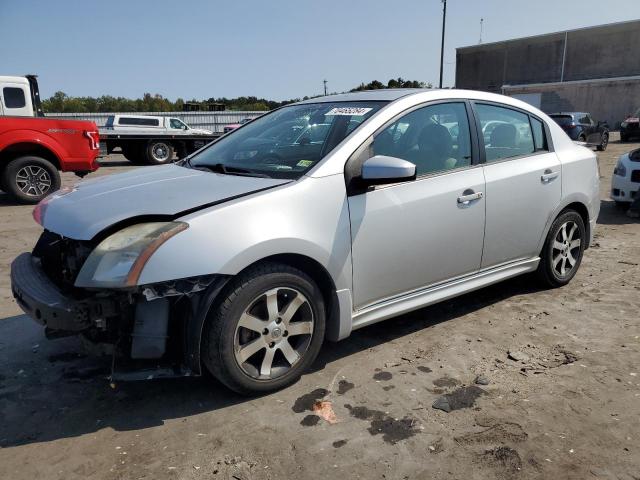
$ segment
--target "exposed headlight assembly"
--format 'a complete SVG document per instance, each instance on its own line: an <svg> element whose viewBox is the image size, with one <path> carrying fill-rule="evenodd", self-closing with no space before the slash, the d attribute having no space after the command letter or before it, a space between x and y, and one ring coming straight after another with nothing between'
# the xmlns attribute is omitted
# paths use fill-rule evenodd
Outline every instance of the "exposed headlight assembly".
<svg viewBox="0 0 640 480"><path fill-rule="evenodd" d="M75 282L76 287L99 288L119 288L136 286L141 272L151 255L164 243L175 235L188 228L188 224L183 222L152 222L129 226L113 234L105 239L94 249L85 262L80 271Z"/></svg>

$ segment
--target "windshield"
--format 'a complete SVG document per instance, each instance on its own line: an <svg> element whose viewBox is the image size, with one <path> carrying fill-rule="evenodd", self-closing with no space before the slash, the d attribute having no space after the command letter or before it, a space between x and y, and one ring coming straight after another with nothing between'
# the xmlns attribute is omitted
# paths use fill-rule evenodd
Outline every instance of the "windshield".
<svg viewBox="0 0 640 480"><path fill-rule="evenodd" d="M316 164L353 131L387 103L385 102L334 102L328 103L293 105L282 108L254 120L237 130L232 132L191 158L188 163L191 167L211 169L217 172L233 174L238 173L253 174L275 178L297 179Z"/></svg>

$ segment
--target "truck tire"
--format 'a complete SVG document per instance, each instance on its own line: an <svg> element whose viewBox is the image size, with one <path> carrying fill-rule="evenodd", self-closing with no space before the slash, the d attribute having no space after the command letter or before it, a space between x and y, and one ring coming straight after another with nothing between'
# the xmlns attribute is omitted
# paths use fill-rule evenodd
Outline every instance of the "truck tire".
<svg viewBox="0 0 640 480"><path fill-rule="evenodd" d="M136 165L146 164L146 157L144 147L139 145L129 145L121 147L123 156L129 161Z"/></svg>
<svg viewBox="0 0 640 480"><path fill-rule="evenodd" d="M59 189L61 184L61 180L57 168L49 161L43 158L35 156L24 156L16 158L7 164L3 172L2 185L6 192L16 200L21 203L30 204L36 203L51 193Z"/></svg>
<svg viewBox="0 0 640 480"><path fill-rule="evenodd" d="M171 163L173 159L174 149L172 144L163 140L150 140L146 149L146 163L153 165L159 165Z"/></svg>

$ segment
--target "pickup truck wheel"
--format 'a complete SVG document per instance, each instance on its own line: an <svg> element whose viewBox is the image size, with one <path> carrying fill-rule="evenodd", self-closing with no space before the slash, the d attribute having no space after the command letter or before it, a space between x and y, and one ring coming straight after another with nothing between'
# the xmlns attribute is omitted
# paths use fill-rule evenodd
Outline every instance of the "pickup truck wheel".
<svg viewBox="0 0 640 480"><path fill-rule="evenodd" d="M174 148L170 143L163 141L150 141L147 147L146 154L146 159L148 164L154 165L167 164L172 162L174 153Z"/></svg>
<svg viewBox="0 0 640 480"><path fill-rule="evenodd" d="M547 287L556 288L568 284L575 275L581 263L586 241L586 230L581 216L575 210L566 210L558 216L552 225L546 238L537 272L539 278Z"/></svg>
<svg viewBox="0 0 640 480"><path fill-rule="evenodd" d="M302 271L286 265L275 263L265 263L240 274L235 278L222 295L221 301L215 304L209 313L203 336L202 360L210 372L230 389L245 395L264 393L285 387L296 381L315 359L322 345L325 327L325 311L322 293L313 280Z"/></svg>
<svg viewBox="0 0 640 480"><path fill-rule="evenodd" d="M59 189L61 184L61 180L58 172L55 166L47 160L40 157L30 156L24 156L12 160L6 167L4 171L2 185L13 198L22 203L32 204L38 202L50 193Z"/></svg>

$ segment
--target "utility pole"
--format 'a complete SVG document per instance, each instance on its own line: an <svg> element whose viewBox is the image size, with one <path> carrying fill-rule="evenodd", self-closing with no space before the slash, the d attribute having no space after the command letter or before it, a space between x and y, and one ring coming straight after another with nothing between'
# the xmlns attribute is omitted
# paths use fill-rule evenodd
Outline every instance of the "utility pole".
<svg viewBox="0 0 640 480"><path fill-rule="evenodd" d="M445 36L446 14L447 0L442 0L443 6L442 36L441 49L440 67L439 88L442 88L443 82L443 71L444 49Z"/></svg>
<svg viewBox="0 0 640 480"><path fill-rule="evenodd" d="M483 26L483 18L481 18L480 21L480 33L479 44L482 44Z"/></svg>
<svg viewBox="0 0 640 480"><path fill-rule="evenodd" d="M324 88L324 94L326 97L327 93L327 80L325 80L327 79L323 80Z"/></svg>

